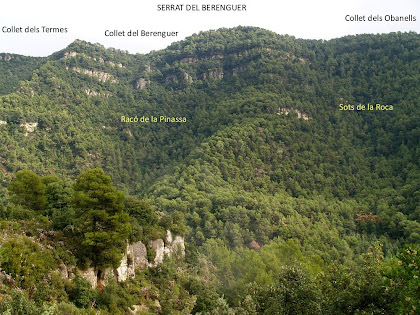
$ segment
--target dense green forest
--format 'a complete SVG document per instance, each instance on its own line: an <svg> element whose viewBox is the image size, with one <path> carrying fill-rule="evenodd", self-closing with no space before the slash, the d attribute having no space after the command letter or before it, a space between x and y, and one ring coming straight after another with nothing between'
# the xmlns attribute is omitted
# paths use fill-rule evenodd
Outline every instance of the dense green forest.
<svg viewBox="0 0 420 315"><path fill-rule="evenodd" d="M20 81L28 80L31 79L33 71L37 69L45 62L46 62L47 58L37 57L30 57L13 54L4 53L0 53L0 76L1 80L0 89L0 94L2 95L14 92L20 87Z"/></svg>
<svg viewBox="0 0 420 315"><path fill-rule="evenodd" d="M420 306L419 253L420 245L420 36L414 32L351 36L330 40L303 40L250 26L197 33L160 51L136 55L79 40L44 59L0 53L0 312L11 314L241 314L415 314ZM62 266L117 268L123 256L126 242L164 239L167 229L185 237L186 252L136 274L134 278L93 289L83 276L63 280L55 271Z"/></svg>

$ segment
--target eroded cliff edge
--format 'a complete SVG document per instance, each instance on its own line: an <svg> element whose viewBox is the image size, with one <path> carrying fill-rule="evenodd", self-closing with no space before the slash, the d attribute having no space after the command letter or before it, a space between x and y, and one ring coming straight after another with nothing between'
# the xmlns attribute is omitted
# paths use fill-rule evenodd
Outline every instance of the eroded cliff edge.
<svg viewBox="0 0 420 315"><path fill-rule="evenodd" d="M168 229L165 239L158 239L149 241L146 246L143 242L139 241L127 245L124 255L118 268L113 269L109 268L102 270L95 269L94 267L89 267L85 270L77 269L77 273L88 281L93 288L107 284L109 277L114 277L119 282L135 277L136 273L150 267L155 267L163 262L165 256L172 257L175 255L185 256L185 247L184 238L178 235L174 235ZM64 278L70 278L73 276L68 272L60 272Z"/></svg>

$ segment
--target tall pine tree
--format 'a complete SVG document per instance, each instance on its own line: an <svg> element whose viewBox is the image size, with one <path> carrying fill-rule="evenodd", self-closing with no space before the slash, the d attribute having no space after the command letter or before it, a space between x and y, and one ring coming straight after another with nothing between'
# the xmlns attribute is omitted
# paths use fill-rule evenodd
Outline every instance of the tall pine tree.
<svg viewBox="0 0 420 315"><path fill-rule="evenodd" d="M129 215L124 212L124 196L123 192L116 190L110 177L106 175L102 169L90 169L80 174L77 178L73 186L74 194L72 199L72 203L76 211L76 229L82 236L82 243L88 259L90 259L95 267L99 269L110 267L117 267L121 260L125 246L125 242L130 232Z"/></svg>

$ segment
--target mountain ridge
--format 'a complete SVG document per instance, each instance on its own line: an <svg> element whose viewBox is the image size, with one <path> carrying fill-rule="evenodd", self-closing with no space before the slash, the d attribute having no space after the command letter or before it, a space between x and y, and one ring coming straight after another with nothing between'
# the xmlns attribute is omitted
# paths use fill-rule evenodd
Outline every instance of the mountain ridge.
<svg viewBox="0 0 420 315"><path fill-rule="evenodd" d="M67 232L71 243L74 206L67 199L77 197L74 178L98 173L111 185L144 201L128 196L117 208L125 231L131 229L138 236L165 232L163 228L185 222L186 256L184 261L169 261L120 285L111 285L101 293L91 291L79 280L61 285L61 297L77 306L92 309L96 300L105 313L124 313L134 304L153 313L187 312L206 314L222 309L235 314L277 314L322 312L329 314L410 312L414 304L416 272L408 266L420 241L420 150L420 93L420 36L415 33L349 36L328 41L303 40L254 28L239 27L196 34L161 51L135 55L78 40L44 60L42 64L23 67L31 77L0 97L0 213L2 228L33 233L28 227L40 226ZM49 199L45 210L39 200L36 212L12 198L18 176L24 168L34 171L33 178L46 183ZM14 246L28 252L32 245L22 237L0 247L5 253ZM183 123L160 121L159 116L186 118ZM161 223L155 232L146 225L148 219ZM77 261L76 255L61 253L59 259ZM3 77L0 90L11 89ZM51 175L58 176L63 182L54 182ZM55 284L46 281L43 285L56 288ZM116 198L122 194L110 187ZM94 251L88 251L89 257L96 258ZM41 251L33 249L38 260ZM0 267L9 265L0 259Z"/></svg>
<svg viewBox="0 0 420 315"><path fill-rule="evenodd" d="M319 91L323 90L322 95L330 88L325 89L319 73L321 70L327 77L333 75L340 78L334 68L340 65L332 65L328 73L318 65L313 53L300 52L296 55L284 51L280 54L255 43L243 44L245 37L256 37L265 31L258 28L223 29L218 32L206 32L194 35L183 41L172 44L170 49L148 55L133 55L114 49L106 49L102 46L81 41L75 41L66 48L52 55L54 57L41 72L47 80L35 82L30 81L21 86L19 94L26 93L30 96L41 88L50 89L51 83L59 88L54 92L59 94L59 90L68 90L69 97L75 89L67 83L76 78L77 90L82 91L92 101L106 104L120 102L112 97L119 97L115 91L121 84L137 95L127 103L133 105L125 105L122 114L138 115L138 101L143 102L146 112L157 110L155 105L150 106L143 92L164 89L166 93L172 89L181 95L183 90L193 85L203 97L212 97L211 86L223 80L222 88L225 95L222 99L228 97L235 84L237 89L247 89L254 84L263 91L262 99L266 98L267 92L271 93L272 99L263 106L265 111L274 113L283 110L298 110L312 117L316 117L324 108L315 109L308 101L313 96L318 97ZM206 36L216 36L213 54L201 59L194 54L186 55L187 52L192 50L188 47L207 40ZM269 35L267 40L260 36L259 42L269 42L274 38L288 39L285 43L271 43L272 46L289 46L293 41L309 43L307 50L316 43L326 45L326 41L308 41L296 40L292 37L278 35L271 32L265 32ZM234 39L227 44L235 47L240 52L235 55L219 55L223 51L232 51L217 44L217 40L222 40L224 36L229 38L237 36L243 47L236 47ZM353 97L341 87L340 98L333 96L335 107L340 102L349 102ZM300 96L299 104L294 100L279 96L293 93L296 89L305 96ZM416 36L410 33L402 34L397 33L385 35L393 40L399 36ZM173 110L173 114L182 115L186 111L190 111L194 108ZM329 84L349 84L340 79L332 80ZM115 119L113 125L108 126L105 120L102 125L105 131L108 127L115 128ZM254 46L254 51L244 52L241 48ZM347 42L357 37L349 36L341 40ZM261 109L251 106L250 114ZM210 112L209 120L218 121L224 117L211 118ZM367 99L366 94L356 102L363 102ZM271 91L264 91L269 85L273 86L277 91L270 87ZM257 69L248 67L258 63ZM407 46L413 45L414 41L410 42L406 41ZM363 42L369 35L360 37ZM411 53L410 61L411 63L415 55ZM162 115L170 116L172 110ZM293 50L300 50L300 43ZM304 71L306 78L300 72ZM244 109L238 109L242 114ZM98 53L105 54L99 57ZM212 48L207 47L210 52ZM355 89L351 87L346 90Z"/></svg>

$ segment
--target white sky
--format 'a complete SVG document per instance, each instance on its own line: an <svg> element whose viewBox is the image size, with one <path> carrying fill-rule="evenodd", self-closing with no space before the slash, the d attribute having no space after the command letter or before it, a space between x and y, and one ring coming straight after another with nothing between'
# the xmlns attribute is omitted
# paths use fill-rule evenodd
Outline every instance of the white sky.
<svg viewBox="0 0 420 315"><path fill-rule="evenodd" d="M282 34L287 34L306 39L329 39L351 34L370 33L386 33L396 31L414 31L420 34L420 0L345 0L321 0L317 1L305 0L145 0L122 0L116 1L82 0L59 1L49 0L9 0L0 4L0 51L35 56L46 56L65 47L77 38L110 47L126 50L132 53L143 53L164 48L173 42L202 31L224 27L245 26L258 26ZM246 4L247 12L157 12L157 4L187 4L227 4ZM119 30L178 31L179 36L165 39L147 37L105 37L105 30ZM415 15L417 22L345 22L345 15L368 15L387 15L402 16ZM68 34L26 34L6 33L2 31L3 26L29 27L67 27Z"/></svg>

